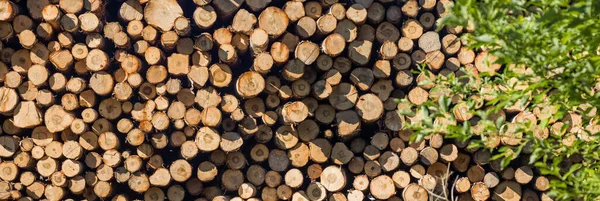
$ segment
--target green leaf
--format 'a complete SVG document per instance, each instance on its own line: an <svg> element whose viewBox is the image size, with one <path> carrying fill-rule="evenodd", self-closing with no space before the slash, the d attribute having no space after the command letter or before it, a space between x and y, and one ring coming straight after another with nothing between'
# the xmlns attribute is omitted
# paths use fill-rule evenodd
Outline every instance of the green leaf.
<svg viewBox="0 0 600 201"><path fill-rule="evenodd" d="M578 163L571 165L571 167L570 167L568 172L563 175L562 178L564 180L576 171L580 169L582 166L582 164Z"/></svg>
<svg viewBox="0 0 600 201"><path fill-rule="evenodd" d="M495 89L490 93L494 98L485 102L485 107L503 110L506 115L491 122L484 121L490 113L481 112L481 109L473 109L472 113L482 118L478 124L483 125L485 133L497 134L497 130L507 123L505 117L511 118L515 115L505 110L513 105L522 107L526 113L530 112L535 113L539 106L550 106L552 118L538 118L537 125L522 124L518 131L523 133L523 142L529 142L533 150L527 161L535 165L542 175L550 175L552 187L548 194L556 200L575 200L579 198L590 200L600 197L600 174L596 174L600 166L600 148L596 140L588 142L578 139L570 146L565 146L561 143L563 138L573 134L567 133L562 136L552 136L542 140L533 135L532 127L547 128L556 120L560 120L571 111L582 116L582 121L586 124L597 117L584 115L590 111L583 112L576 109L584 102L599 108L600 100L600 34L600 3L589 0L455 0L450 14L440 20L438 28L444 26L466 26L468 21L476 28L472 31L461 35L461 40L468 41L465 46L479 50L484 48L492 55L497 57L496 63L502 64L503 68L493 75L481 71L475 79L464 67L460 68L461 73L451 74L457 79L436 80L436 84L443 84L455 94L463 94L462 100L472 101L471 95L482 95L481 86L491 86ZM522 143L517 147L503 146L493 150L495 159L501 160L503 166L508 165L512 157L509 153L519 154L526 143ZM448 127L446 136L459 139L468 139L472 134L469 122ZM559 166L561 162L571 160L574 155L584 163L573 163L568 171L562 172ZM428 109L433 113L448 110L446 100L438 100L438 108L429 104ZM508 69L509 64L521 64L528 69ZM486 135L474 140L470 147L474 147L486 139ZM433 132L433 129L422 128L422 132ZM465 85L460 81L469 80ZM500 91L500 86L508 89Z"/></svg>
<svg viewBox="0 0 600 201"><path fill-rule="evenodd" d="M411 117L413 117L417 114L411 110L407 109L400 109L402 110L398 110L398 114L401 115Z"/></svg>

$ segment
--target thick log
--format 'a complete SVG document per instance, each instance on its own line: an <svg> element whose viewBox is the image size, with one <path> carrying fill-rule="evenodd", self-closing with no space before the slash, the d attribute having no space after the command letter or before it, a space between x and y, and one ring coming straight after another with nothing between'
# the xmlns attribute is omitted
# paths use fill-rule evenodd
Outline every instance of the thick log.
<svg viewBox="0 0 600 201"><path fill-rule="evenodd" d="M174 0L154 0L148 2L143 10L144 10L144 20L148 22L148 24L158 29L163 32L169 31L173 28L175 19L183 15L182 9L178 3Z"/></svg>
<svg viewBox="0 0 600 201"><path fill-rule="evenodd" d="M289 19L284 11L276 7L271 6L262 11L258 19L258 26L269 34L269 36L275 37L279 36L284 33L289 23Z"/></svg>

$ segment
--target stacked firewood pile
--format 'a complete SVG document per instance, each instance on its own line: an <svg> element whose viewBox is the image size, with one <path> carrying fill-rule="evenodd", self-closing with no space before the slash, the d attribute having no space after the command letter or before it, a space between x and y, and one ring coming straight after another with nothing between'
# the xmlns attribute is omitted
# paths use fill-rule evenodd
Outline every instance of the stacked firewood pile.
<svg viewBox="0 0 600 201"><path fill-rule="evenodd" d="M498 71L500 66L488 64L487 52L465 49L459 39L461 32L473 31L468 27L437 27L436 21L448 13L449 0L357 0L350 2L334 0L307 1L235 0L129 0L125 1L79 0L0 0L0 111L1 115L0 156L0 198L18 200L135 200L295 200L451 200L547 200L548 180L526 165L500 169L499 160L490 160L492 154L486 149L467 149L468 143L445 140L443 135L428 136L424 141L410 143L411 131L402 127L420 119L399 114L398 109L415 107L446 93L435 85L436 76ZM473 116L455 106L454 121L468 121ZM398 99L407 99L410 104L398 104ZM499 143L510 144L516 141L503 139Z"/></svg>

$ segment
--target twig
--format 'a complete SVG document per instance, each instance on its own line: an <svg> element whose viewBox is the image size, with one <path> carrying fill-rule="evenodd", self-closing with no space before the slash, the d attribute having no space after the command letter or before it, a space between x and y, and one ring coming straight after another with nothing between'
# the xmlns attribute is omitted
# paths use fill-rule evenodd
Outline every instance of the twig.
<svg viewBox="0 0 600 201"><path fill-rule="evenodd" d="M446 201L448 201L448 199L439 195L438 195L431 191L427 189L426 189L429 194L439 199Z"/></svg>
<svg viewBox="0 0 600 201"><path fill-rule="evenodd" d="M455 179L452 186L451 193L451 200L455 200L454 198L454 194L455 186L459 176L457 175L455 178Z"/></svg>
<svg viewBox="0 0 600 201"><path fill-rule="evenodd" d="M452 187L452 192L451 199L448 199L447 187L448 181L449 178L452 173L450 170L450 163L448 163L447 166L447 170L446 174L439 178L442 186L442 190L443 196L441 195L439 195L434 192L427 189L426 189L428 193L439 200L448 201L453 200L452 198L454 197L453 195L454 183Z"/></svg>
<svg viewBox="0 0 600 201"><path fill-rule="evenodd" d="M450 176L453 172L450 171L450 163L447 163L447 171L445 176L444 179L443 184L444 184L443 188L444 196L445 197L449 196L447 194L447 188L448 180Z"/></svg>

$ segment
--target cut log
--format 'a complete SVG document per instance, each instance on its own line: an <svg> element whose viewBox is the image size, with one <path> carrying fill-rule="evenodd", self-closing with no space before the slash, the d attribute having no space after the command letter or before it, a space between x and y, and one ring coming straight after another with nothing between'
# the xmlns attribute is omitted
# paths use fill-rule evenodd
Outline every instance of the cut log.
<svg viewBox="0 0 600 201"><path fill-rule="evenodd" d="M80 27L82 31L87 33L98 32L100 31L103 25L98 16L92 13L86 13L79 15L79 17L78 18L80 22Z"/></svg>
<svg viewBox="0 0 600 201"><path fill-rule="evenodd" d="M361 41L354 41L349 44L348 49L348 56L352 62L353 62L359 65L366 65L369 61L371 57L371 53L372 47L373 45L371 41L368 41L365 40Z"/></svg>
<svg viewBox="0 0 600 201"><path fill-rule="evenodd" d="M0 139L0 156L5 157L12 157L17 151L19 147L19 142L15 138L8 136L1 136ZM21 143L23 142L22 140ZM24 153L26 152L21 152Z"/></svg>
<svg viewBox="0 0 600 201"><path fill-rule="evenodd" d="M379 56L381 59L390 60L394 58L396 56L398 52L398 48L394 42L391 41L387 41L383 43L379 50Z"/></svg>
<svg viewBox="0 0 600 201"><path fill-rule="evenodd" d="M456 191L460 193L464 193L469 191L471 187L471 183L467 177L462 177L457 179L454 185L455 185Z"/></svg>
<svg viewBox="0 0 600 201"><path fill-rule="evenodd" d="M467 174L467 175L470 181L473 182L478 182L483 181L483 179L485 175L485 170L480 166L472 166L468 169Z"/></svg>
<svg viewBox="0 0 600 201"><path fill-rule="evenodd" d="M246 72L239 76L238 80L236 82L236 90L238 94L244 98L251 98L256 96L265 89L265 83L264 79L260 74L255 72L249 71L250 72Z"/></svg>
<svg viewBox="0 0 600 201"><path fill-rule="evenodd" d="M0 174L0 178L4 181L10 181L8 182L15 180L19 174L19 169L13 162L3 161L5 162L0 163L0 169L2 169L2 174Z"/></svg>
<svg viewBox="0 0 600 201"><path fill-rule="evenodd" d="M400 7L394 5L389 7L388 6L386 13L386 19L387 21L392 23L397 24L401 22L402 15L402 11Z"/></svg>
<svg viewBox="0 0 600 201"><path fill-rule="evenodd" d="M284 122L289 123L299 123L303 121L308 117L309 112L307 107L303 102L297 101L295 102L289 103L283 106L282 112L282 115Z"/></svg>
<svg viewBox="0 0 600 201"><path fill-rule="evenodd" d="M105 72L101 71L101 72L94 73L91 78L89 84L93 91L97 94L102 96L107 95L112 92L114 84L113 76Z"/></svg>
<svg viewBox="0 0 600 201"><path fill-rule="evenodd" d="M313 140L309 144L310 156L311 160L318 163L322 163L328 160L329 157L331 153L331 148L332 150L331 144L326 140L322 138L321 138Z"/></svg>
<svg viewBox="0 0 600 201"><path fill-rule="evenodd" d="M7 88L8 87L14 89L19 87L22 83L22 77L18 72L14 71L7 72L4 79L6 80L4 82Z"/></svg>
<svg viewBox="0 0 600 201"><path fill-rule="evenodd" d="M435 71L436 72L440 70L445 61L445 57L443 53L441 51L437 50L436 50L426 54L425 58L429 68L431 71Z"/></svg>
<svg viewBox="0 0 600 201"><path fill-rule="evenodd" d="M168 57L168 72L171 74L176 76L181 75L186 75L190 72L189 57L188 55L182 54L172 54L172 55Z"/></svg>
<svg viewBox="0 0 600 201"><path fill-rule="evenodd" d="M275 135L275 144L276 144L278 148L286 150L293 148L298 142L298 133L290 126L281 126L276 130Z"/></svg>
<svg viewBox="0 0 600 201"><path fill-rule="evenodd" d="M409 0L403 5L401 9L403 14L408 17L413 18L415 18L417 15L419 10L419 6L417 1L415 0Z"/></svg>
<svg viewBox="0 0 600 201"><path fill-rule="evenodd" d="M232 73L230 67L226 64L213 64L209 69L210 77L209 75L209 80L213 86L218 87L224 87L228 86L231 81L232 77ZM251 76L251 79L255 77Z"/></svg>
<svg viewBox="0 0 600 201"><path fill-rule="evenodd" d="M380 118L383 114L383 102L376 95L369 93L359 97L357 102L356 104L356 108L358 115L362 118L363 122L368 123L370 123L374 122Z"/></svg>
<svg viewBox="0 0 600 201"><path fill-rule="evenodd" d="M119 18L122 20L127 22L137 20L142 20L143 16L143 8L139 1L133 0L128 0L122 4L119 10Z"/></svg>
<svg viewBox="0 0 600 201"><path fill-rule="evenodd" d="M119 148L120 144L120 142L118 138L115 133L111 132L103 132L98 138L98 145L104 150L108 150L115 149Z"/></svg>
<svg viewBox="0 0 600 201"><path fill-rule="evenodd" d="M408 97L409 101L417 105L420 105L427 101L429 94L427 91L420 87L415 87L409 92Z"/></svg>
<svg viewBox="0 0 600 201"><path fill-rule="evenodd" d="M317 26L316 22L313 18L306 16L304 16L297 21L295 28L296 33L300 38L305 39L311 37L317 30Z"/></svg>
<svg viewBox="0 0 600 201"><path fill-rule="evenodd" d="M489 53L485 51L480 53L475 57L474 63L475 61L475 66L480 73L484 73L486 72L491 74L492 75L496 72L501 68L501 64L493 63L498 59L495 55L487 54Z"/></svg>
<svg viewBox="0 0 600 201"><path fill-rule="evenodd" d="M310 84L307 80L301 79L300 79L293 82L291 87L292 89L293 96L296 98L303 98L309 95L310 93ZM306 74L304 75L309 75L307 74Z"/></svg>
<svg viewBox="0 0 600 201"><path fill-rule="evenodd" d="M71 13L70 13L62 16L60 20L61 28L66 31L68 32L66 33L62 33L64 34L73 33L77 31L79 31L80 26L80 22L76 15ZM72 45L65 45L66 47L70 47ZM61 42L60 38L59 37L59 42ZM64 42L66 41L61 41Z"/></svg>
<svg viewBox="0 0 600 201"><path fill-rule="evenodd" d="M97 49L94 49L89 52L87 57L86 58L86 65L89 70L95 72L106 70L108 66L109 62L109 60L107 54L101 50Z"/></svg>
<svg viewBox="0 0 600 201"><path fill-rule="evenodd" d="M418 153L417 152L414 148L410 147L405 147L407 148L403 149L400 155L401 155L402 162L407 165L411 165L415 163L418 157Z"/></svg>
<svg viewBox="0 0 600 201"><path fill-rule="evenodd" d="M533 178L533 170L528 166L520 166L515 172L515 180L520 184L524 185L529 183Z"/></svg>
<svg viewBox="0 0 600 201"><path fill-rule="evenodd" d="M217 45L220 45L231 44L231 42L233 35L229 29L225 28L219 28L214 31L212 36Z"/></svg>
<svg viewBox="0 0 600 201"><path fill-rule="evenodd" d="M288 151L288 155L290 159L292 166L297 167L305 167L309 160L310 152L309 148L306 144L302 143L298 143L297 145L292 148Z"/></svg>
<svg viewBox="0 0 600 201"><path fill-rule="evenodd" d="M421 24L418 21L410 19L404 23L402 27L402 36L413 40L418 39L422 36L423 32L423 28Z"/></svg>
<svg viewBox="0 0 600 201"><path fill-rule="evenodd" d="M303 3L302 2L292 1L287 1L283 9L290 21L295 22L299 20L301 18L305 16L305 12Z"/></svg>
<svg viewBox="0 0 600 201"><path fill-rule="evenodd" d="M255 58L253 64L253 69L258 72L262 74L265 74L269 72L273 65L274 61L273 62L273 57L269 54L264 52L260 52ZM286 52L287 53L288 53L287 49Z"/></svg>
<svg viewBox="0 0 600 201"><path fill-rule="evenodd" d="M314 19L315 19L319 18L322 14L322 11L323 9L320 3L315 1L311 1L304 3L304 9L306 13L306 16L308 16Z"/></svg>
<svg viewBox="0 0 600 201"><path fill-rule="evenodd" d="M255 196L257 192L257 190L255 186L253 184L249 183L243 183L238 190L238 195L243 199L248 199Z"/></svg>
<svg viewBox="0 0 600 201"><path fill-rule="evenodd" d="M326 168L325 168L322 173L321 172L320 179L321 183L325 189L330 192L335 192L340 190L345 187L346 183L346 175L343 169L340 168L335 166L330 166Z"/></svg>
<svg viewBox="0 0 600 201"><path fill-rule="evenodd" d="M46 111L44 116L45 124L47 128L50 132L59 132L64 130L69 127L71 123L74 119L73 115L70 113L66 112L62 106L54 105L49 108Z"/></svg>
<svg viewBox="0 0 600 201"><path fill-rule="evenodd" d="M513 200L520 200L522 195L522 192L521 187L517 182L513 181L504 181L499 184L495 189L494 187L494 192L492 196L492 199ZM478 195L481 195L483 199L484 197L485 199L485 195L489 195L491 193L485 193L484 189L488 189L485 185L481 185L481 188L478 189L484 191L482 192L478 192Z"/></svg>
<svg viewBox="0 0 600 201"><path fill-rule="evenodd" d="M421 49L427 53L437 50L441 50L441 44L440 39L438 33L431 31L425 33L419 38L418 45Z"/></svg>
<svg viewBox="0 0 600 201"><path fill-rule="evenodd" d="M354 4L352 4L346 11L346 18L350 20L355 23L355 24L360 25L365 23L367 19L367 7L363 7L365 6L357 3Z"/></svg>
<svg viewBox="0 0 600 201"><path fill-rule="evenodd" d="M400 159L398 155L396 153L389 151L385 151L378 159L378 161L381 166L382 170L385 172L390 172L394 170L399 167L400 163Z"/></svg>
<svg viewBox="0 0 600 201"><path fill-rule="evenodd" d="M540 176L535 179L535 186L534 184L535 189L539 190L540 191L544 191L548 190L550 186L549 179L544 176Z"/></svg>
<svg viewBox="0 0 600 201"><path fill-rule="evenodd" d="M391 177L384 175L380 175L382 176L375 177L370 183L370 184L369 188L371 193L375 198L380 199L387 199L393 196L395 192L395 187L394 182Z"/></svg>
<svg viewBox="0 0 600 201"><path fill-rule="evenodd" d="M164 50L170 51L174 49L176 46L179 39L179 37L176 32L172 31L167 31L162 34L160 39L160 43ZM126 49L129 47L129 44L128 41L126 45L125 43L121 45L117 44L119 46L123 48L123 47L127 47Z"/></svg>
<svg viewBox="0 0 600 201"><path fill-rule="evenodd" d="M341 110L346 110L352 108L355 104L358 98L358 94L356 89L353 85L346 83L342 83L332 88L333 89L330 96L329 97L329 101L331 105L333 105L336 109Z"/></svg>
<svg viewBox="0 0 600 201"><path fill-rule="evenodd" d="M484 176L484 180L483 181L485 185L489 188L493 188L497 186L498 185L500 181L500 177L494 172L489 172Z"/></svg>
<svg viewBox="0 0 600 201"><path fill-rule="evenodd" d="M1 10L0 15L0 21L11 21L19 12L20 14L20 8L13 2L9 1L5 1L0 3L0 7L1 7L5 8Z"/></svg>
<svg viewBox="0 0 600 201"><path fill-rule="evenodd" d="M277 149L275 149L269 152L269 154L268 163L270 168L274 171L280 172L285 171L288 167L290 162L285 151ZM274 186L278 186L276 185L271 185ZM267 184L269 185L268 181ZM278 181L277 184L279 183Z"/></svg>
<svg viewBox="0 0 600 201"><path fill-rule="evenodd" d="M6 40L12 38L14 34L14 30L11 24L12 23L6 22L2 22L4 23L0 23L0 39ZM9 57L13 53L9 53L7 54L3 54L3 59ZM15 50L11 49L12 52L15 52L13 51Z"/></svg>
<svg viewBox="0 0 600 201"><path fill-rule="evenodd" d="M400 31L392 24L388 22L383 22L377 27L376 34L375 36L378 41L378 42L383 43L387 41L397 42L400 37Z"/></svg>
<svg viewBox="0 0 600 201"><path fill-rule="evenodd" d="M251 13L244 9L240 9L236 14L231 25L234 32L239 32L248 35L251 33L254 26L257 22L257 18ZM216 20L216 15L215 18Z"/></svg>
<svg viewBox="0 0 600 201"><path fill-rule="evenodd" d="M286 184L287 185L292 188L296 188L300 187L301 184L302 186L303 180L303 176L302 172L298 169L292 169L285 173L284 179Z"/></svg>
<svg viewBox="0 0 600 201"><path fill-rule="evenodd" d="M16 107L16 112L14 116L14 126L18 127L19 128L31 128L40 125L42 122L42 115L37 107L36 108L35 102L31 101L23 101L18 105Z"/></svg>
<svg viewBox="0 0 600 201"><path fill-rule="evenodd" d="M234 132L226 132L221 136L220 147L223 151L228 152L235 151L237 150L242 146L243 142L243 141L239 134Z"/></svg>
<svg viewBox="0 0 600 201"><path fill-rule="evenodd" d="M348 163L352 158L353 154L344 143L338 142L333 147L331 155L332 158L331 158L335 164L342 165Z"/></svg>
<svg viewBox="0 0 600 201"><path fill-rule="evenodd" d="M144 9L144 20L150 25L158 29L163 32L170 31L173 27L175 19L176 19L184 14L182 9L176 0L153 0L149 1Z"/></svg>
<svg viewBox="0 0 600 201"><path fill-rule="evenodd" d="M358 29L356 25L351 21L347 19L342 19L344 20L339 21L334 31L334 32L339 34L343 36L346 41L347 42L351 42L355 40L357 38L358 34Z"/></svg>
<svg viewBox="0 0 600 201"><path fill-rule="evenodd" d="M49 59L52 64L60 71L66 71L70 69L68 68L71 68L73 64L73 58L69 50L60 50L58 51L53 52L49 55Z"/></svg>
<svg viewBox="0 0 600 201"><path fill-rule="evenodd" d="M188 180L191 177L192 173L191 171L192 169L191 165L186 161L181 159L175 161L170 165L169 169L169 173L170 173L173 180L180 182L184 182Z"/></svg>
<svg viewBox="0 0 600 201"><path fill-rule="evenodd" d="M244 2L244 0L225 0L223 1L213 1L212 3L215 7L219 14L225 18L227 18L231 16L241 7Z"/></svg>
<svg viewBox="0 0 600 201"><path fill-rule="evenodd" d="M408 52L412 51L414 44L413 40L407 37L401 37L398 41L398 47L401 52Z"/></svg>
<svg viewBox="0 0 600 201"><path fill-rule="evenodd" d="M307 170L309 178L314 181L315 180L319 178L323 170L321 166L322 165L317 164L313 164L309 166L308 166Z"/></svg>
<svg viewBox="0 0 600 201"><path fill-rule="evenodd" d="M296 46L295 53L295 58L300 61L304 64L306 65L310 65L314 63L319 55L320 51L319 50L319 46L316 44L312 42L308 41L302 41Z"/></svg>
<svg viewBox="0 0 600 201"><path fill-rule="evenodd" d="M429 196L426 189L419 185L414 183L411 183L403 190L402 195L404 200L411 200L424 201L428 200Z"/></svg>
<svg viewBox="0 0 600 201"><path fill-rule="evenodd" d="M325 54L329 55L327 56L335 57L342 53L345 48L345 40L343 36L337 33L333 33L326 37L323 41L321 45L321 48Z"/></svg>
<svg viewBox="0 0 600 201"><path fill-rule="evenodd" d="M5 87L0 87L0 97L3 101L0 104L0 112L3 113L7 113L12 111L16 108L19 103L19 97L16 90L14 89L9 88Z"/></svg>
<svg viewBox="0 0 600 201"><path fill-rule="evenodd" d="M288 26L289 22L289 19L284 11L276 7L271 6L262 11L258 19L258 26L270 35L268 36L277 37L283 34Z"/></svg>
<svg viewBox="0 0 600 201"><path fill-rule="evenodd" d="M298 59L294 59L287 62L284 66L282 74L283 74L283 78L289 81L294 81L301 78L303 76L304 72L305 66L304 62ZM281 91L281 89L278 90ZM318 51L318 46L317 49Z"/></svg>
<svg viewBox="0 0 600 201"><path fill-rule="evenodd" d="M432 13L428 12L426 12L420 15L419 19L420 22L426 30L432 29L435 25L436 21L435 17Z"/></svg>
<svg viewBox="0 0 600 201"><path fill-rule="evenodd" d="M288 32L285 32L280 38L281 43L285 44L289 49L290 52L293 52L295 49L299 41L299 37L295 35Z"/></svg>
<svg viewBox="0 0 600 201"><path fill-rule="evenodd" d="M191 27L189 19L183 16L179 16L181 17L176 18L174 22L174 26L173 28L178 35L183 36L187 36L189 35L191 31ZM141 30L140 31L141 33Z"/></svg>
<svg viewBox="0 0 600 201"><path fill-rule="evenodd" d="M424 188L429 191L433 191L435 188L437 184L436 178L429 174L425 174L419 181L419 185L420 185Z"/></svg>
<svg viewBox="0 0 600 201"><path fill-rule="evenodd" d="M281 42L276 42L271 45L270 54L275 64L280 65L288 61L289 57L289 53L290 51L289 47L285 44Z"/></svg>
<svg viewBox="0 0 600 201"><path fill-rule="evenodd" d="M246 0L246 2L245 2L252 11L255 12L261 11L263 9L269 4L271 3L271 0Z"/></svg>
<svg viewBox="0 0 600 201"><path fill-rule="evenodd" d="M378 3L374 3L367 7L367 19L370 24L380 24L385 18L385 8L382 4Z"/></svg>
<svg viewBox="0 0 600 201"><path fill-rule="evenodd" d="M320 182L313 182L309 184L306 190L308 193L301 199L300 200L304 199L311 200L323 200L326 198L327 192L327 191ZM300 192L303 193L303 191Z"/></svg>
<svg viewBox="0 0 600 201"><path fill-rule="evenodd" d="M24 48L30 49L37 43L37 39L34 33L30 30L25 30L18 34L19 42Z"/></svg>
<svg viewBox="0 0 600 201"><path fill-rule="evenodd" d="M335 116L336 120L338 124L337 126L338 128L338 135L343 138L348 138L352 137L357 134L360 130L361 123L359 115L355 112L351 110L345 110L347 111L338 112Z"/></svg>
<svg viewBox="0 0 600 201"><path fill-rule="evenodd" d="M442 49L446 55L453 55L457 53L458 53L461 48L461 42L459 41L457 36L453 34L448 34L442 38Z"/></svg>

